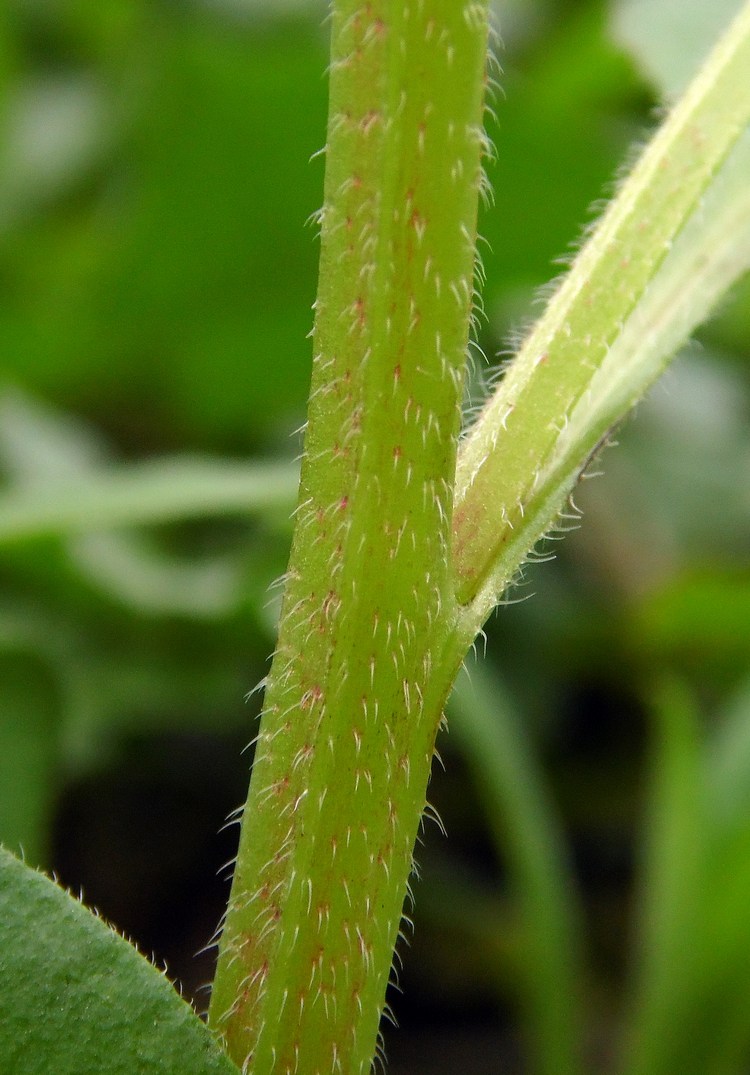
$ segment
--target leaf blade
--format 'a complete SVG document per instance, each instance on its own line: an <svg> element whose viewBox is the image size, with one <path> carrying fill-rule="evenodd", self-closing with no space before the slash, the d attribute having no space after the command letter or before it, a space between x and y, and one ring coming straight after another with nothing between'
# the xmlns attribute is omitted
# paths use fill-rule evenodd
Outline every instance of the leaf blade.
<svg viewBox="0 0 750 1075"><path fill-rule="evenodd" d="M129 944L55 884L0 848L0 1066L16 1075L38 1075L42 1070L67 1075L85 1071L95 1075L130 1075L134 1072L172 1075L231 1075L236 1069L189 1006L175 993L168 981Z"/></svg>

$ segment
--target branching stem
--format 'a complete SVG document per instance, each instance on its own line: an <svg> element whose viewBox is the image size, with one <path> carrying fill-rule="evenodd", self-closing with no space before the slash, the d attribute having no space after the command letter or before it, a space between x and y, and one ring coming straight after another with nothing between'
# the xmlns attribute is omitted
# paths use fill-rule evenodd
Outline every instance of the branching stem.
<svg viewBox="0 0 750 1075"><path fill-rule="evenodd" d="M747 262L746 188L713 209L708 189L741 150L750 115L750 1L743 9L693 85L650 144L580 255L455 461L473 285L477 199L480 187L488 3L463 0L338 0L333 6L330 108L311 398L295 533L277 647L271 671L210 1013L237 1064L256 1075L362 1075L371 1065L442 710L465 651L529 550L554 520L594 448L651 382L673 349Z"/></svg>

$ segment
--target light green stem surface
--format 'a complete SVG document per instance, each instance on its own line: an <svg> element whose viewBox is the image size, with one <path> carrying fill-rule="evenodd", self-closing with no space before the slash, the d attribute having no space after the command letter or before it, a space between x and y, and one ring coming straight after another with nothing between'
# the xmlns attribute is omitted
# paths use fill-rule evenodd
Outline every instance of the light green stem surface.
<svg viewBox="0 0 750 1075"><path fill-rule="evenodd" d="M489 401L459 454L455 499L454 564L458 600L464 605L462 645L470 643L532 546L552 524L585 465L610 430L635 403L727 287L750 263L746 164L750 100L750 6L747 2L690 87L646 148L534 328L495 395ZM717 175L724 183L720 199L709 199Z"/></svg>
<svg viewBox="0 0 750 1075"><path fill-rule="evenodd" d="M209 1017L237 1064L257 1075L360 1075L371 1065L442 708L467 648L529 550L554 520L597 444L648 386L676 347L747 263L746 193L735 164L750 117L750 1L638 162L456 458L459 411L471 305L477 200L484 143L481 122L487 28L486 3L433 0L341 0L334 2L328 152L310 409L293 551L214 989ZM709 190L721 172L732 192L712 205Z"/></svg>
<svg viewBox="0 0 750 1075"><path fill-rule="evenodd" d="M451 622L450 555L452 488L473 287L476 216L484 141L482 118L487 29L486 4L439 0L348 2L334 4L327 166L312 390L298 513L277 649L267 688L266 701L210 1013L235 1062L256 1073L365 1073L372 1062L442 707L456 672L443 653Z"/></svg>

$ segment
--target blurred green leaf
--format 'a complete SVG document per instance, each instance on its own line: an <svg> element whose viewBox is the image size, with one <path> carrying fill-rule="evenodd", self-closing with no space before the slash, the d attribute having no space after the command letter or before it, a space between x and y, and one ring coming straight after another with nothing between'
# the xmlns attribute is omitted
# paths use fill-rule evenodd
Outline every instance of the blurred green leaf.
<svg viewBox="0 0 750 1075"><path fill-rule="evenodd" d="M501 853L506 854L511 866L511 882L518 899L523 937L519 953L525 988L529 1037L536 1059L536 1070L553 1075L580 1071L578 1032L575 1010L583 988L581 958L577 945L580 925L562 839L554 811L513 704L495 675L491 677L485 668L475 667L471 677L459 677L450 702L450 725L457 735L485 805L487 819Z"/></svg>
<svg viewBox="0 0 750 1075"><path fill-rule="evenodd" d="M42 656L3 638L0 630L0 777L0 843L22 854L30 863L39 864L47 859L47 838L52 807L59 775L58 768L61 713L60 686L49 663Z"/></svg>
<svg viewBox="0 0 750 1075"><path fill-rule="evenodd" d="M493 103L498 122L488 118L488 133L498 147L497 159L487 162L487 172L495 190L495 204L480 214L481 256L487 280L482 296L490 325L481 342L488 347L513 348L534 311L533 299L539 288L546 285L591 216L590 207L608 187L634 133L632 119L623 117L623 101L640 90L630 65L610 41L602 4L584 3L549 11L535 10L541 24L519 56L498 53L504 71L499 79L502 92Z"/></svg>
<svg viewBox="0 0 750 1075"><path fill-rule="evenodd" d="M739 826L750 827L750 680L746 680L726 707L710 741L707 761L713 811L720 830L733 829Z"/></svg>
<svg viewBox="0 0 750 1075"><path fill-rule="evenodd" d="M747 667L750 656L750 579L744 571L694 569L674 578L668 585L643 600L633 624L633 644L643 653L649 653L652 659L680 661L683 667L706 675L735 676Z"/></svg>
<svg viewBox="0 0 750 1075"><path fill-rule="evenodd" d="M700 0L615 0L612 21L613 31L617 40L632 53L644 73L666 97L675 97L687 83L722 30L741 7L741 0L712 0L711 4Z"/></svg>
<svg viewBox="0 0 750 1075"><path fill-rule="evenodd" d="M150 545L147 538L137 535L91 534L79 537L70 543L71 557L83 571L87 579L100 587L102 591L141 613L196 616L212 618L224 615L238 607L242 600L242 568L237 556L206 557L193 561L168 557Z"/></svg>
<svg viewBox="0 0 750 1075"><path fill-rule="evenodd" d="M655 742L646 825L645 848L637 922L639 960L636 973L634 1010L627 1026L625 1071L634 1075L662 1075L685 1070L674 1058L682 1053L681 1042L687 1031L686 1020L699 971L694 958L702 888L706 881L708 829L707 800L698 717L691 695L681 681L664 681L654 690L652 702L655 719Z"/></svg>
<svg viewBox="0 0 750 1075"><path fill-rule="evenodd" d="M175 456L126 466L87 470L77 476L0 494L0 543L43 536L172 522L185 519L226 515L247 516L276 510L289 511L294 503L298 477L296 465L282 462L239 462Z"/></svg>
<svg viewBox="0 0 750 1075"><path fill-rule="evenodd" d="M693 699L685 682L674 680L663 682L653 696L658 735L647 834L647 849L640 908L640 959L635 1006L629 1028L624 1071L637 1075L670 1075L677 1071L690 1075L733 1075L742 1070L750 1041L750 1009L746 1003L750 980L750 826L741 804L750 783L746 731L739 726L739 708L715 734L713 749L708 753ZM738 756L730 760L729 750L738 749Z"/></svg>
<svg viewBox="0 0 750 1075"><path fill-rule="evenodd" d="M25 216L36 211L50 199L66 193L100 160L111 143L114 118L98 87L87 77L46 75L18 88L6 108L6 145L0 166L0 235L10 226L18 226Z"/></svg>
<svg viewBox="0 0 750 1075"><path fill-rule="evenodd" d="M0 318L6 376L93 416L134 444L169 450L177 444L243 454L297 425L304 410L310 355L308 343L318 250L305 221L320 204L322 166L308 161L325 141L326 37L318 9L246 19L228 19L218 6L177 4L95 5L77 0L76 4L14 4L10 43L19 53L18 89L50 75L95 87L114 112L107 124L107 137L72 188L59 185L3 246L0 268L9 285ZM15 190L23 186L20 163L7 180ZM52 108L37 115L45 130L53 123Z"/></svg>
<svg viewBox="0 0 750 1075"><path fill-rule="evenodd" d="M124 603L142 611L204 616L224 615L242 602L244 569L238 555L208 556L192 561L165 555L145 535L100 533L90 531L227 514L240 515L288 512L293 503L298 479L295 465L282 463L239 463L179 458L148 462L107 472L104 447L83 424L35 405L16 394L0 401L0 461L13 480L10 491L0 497L0 542L50 535L79 535L67 542L70 556L90 581Z"/></svg>

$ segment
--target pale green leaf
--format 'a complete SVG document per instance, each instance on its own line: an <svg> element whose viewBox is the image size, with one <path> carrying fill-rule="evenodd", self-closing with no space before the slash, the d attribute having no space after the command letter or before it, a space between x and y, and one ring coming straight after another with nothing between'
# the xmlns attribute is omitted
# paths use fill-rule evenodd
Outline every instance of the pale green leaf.
<svg viewBox="0 0 750 1075"><path fill-rule="evenodd" d="M742 0L711 0L710 4L702 0L616 0L613 6L612 28L615 39L632 54L643 74L666 97L676 97L688 82L706 56L712 44L740 8Z"/></svg>

